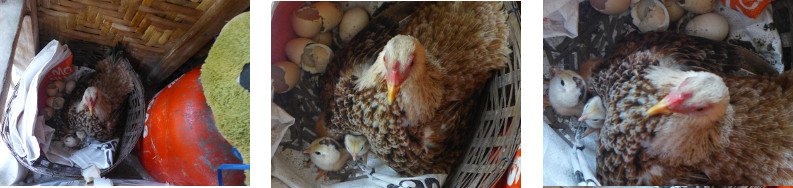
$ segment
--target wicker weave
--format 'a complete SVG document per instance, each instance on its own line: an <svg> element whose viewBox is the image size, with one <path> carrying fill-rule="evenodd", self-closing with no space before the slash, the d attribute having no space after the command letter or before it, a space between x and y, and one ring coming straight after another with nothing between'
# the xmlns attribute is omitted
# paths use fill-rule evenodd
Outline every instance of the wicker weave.
<svg viewBox="0 0 793 188"><path fill-rule="evenodd" d="M114 46L118 43L125 45L133 61L138 63L133 65L144 77L146 81L158 83L170 74L217 34L226 21L248 7L249 1L245 0L38 0L38 17L41 40L46 41L53 39L65 42L72 39L80 40L108 46Z"/></svg>
<svg viewBox="0 0 793 188"><path fill-rule="evenodd" d="M481 98L483 102L481 115L475 127L472 140L459 164L453 171L447 181L446 187L493 187L511 165L520 146L521 139L520 134L521 129L520 124L520 11L516 2L505 2L506 9L510 11L508 21L511 31L508 40L512 50L510 60L507 67L497 71L489 81Z"/></svg>
<svg viewBox="0 0 793 188"><path fill-rule="evenodd" d="M134 147L143 130L144 116L145 112L144 93L140 79L129 64L125 63L127 69L134 77L132 80L134 86L134 90L129 96L127 102L127 112L126 121L124 124L124 132L120 140L115 154L113 163L109 168L101 170L101 175L104 175L120 164L130 153ZM37 173L49 175L57 177L74 178L82 178L81 168L66 166L50 162L43 155L31 163L28 162L28 159L21 157L15 153L9 139L10 134L9 119L9 114L11 110L11 105L17 96L19 84L17 84L13 94L9 100L4 117L2 121L2 128L0 131L0 135L11 151L12 155L23 165L32 171Z"/></svg>

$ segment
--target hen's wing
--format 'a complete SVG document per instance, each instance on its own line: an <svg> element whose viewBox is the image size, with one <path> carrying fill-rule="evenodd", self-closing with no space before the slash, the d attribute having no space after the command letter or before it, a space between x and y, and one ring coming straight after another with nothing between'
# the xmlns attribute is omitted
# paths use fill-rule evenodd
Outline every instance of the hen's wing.
<svg viewBox="0 0 793 188"><path fill-rule="evenodd" d="M506 22L507 14L503 9L503 2L424 2L413 17L401 34L410 35L418 39L424 46L429 54L435 57L444 69L443 73L444 79L443 83L446 89L444 97L449 101L467 100L475 90L480 89L490 76L490 71L502 68L506 65L508 55L511 51L506 44L509 31Z"/></svg>

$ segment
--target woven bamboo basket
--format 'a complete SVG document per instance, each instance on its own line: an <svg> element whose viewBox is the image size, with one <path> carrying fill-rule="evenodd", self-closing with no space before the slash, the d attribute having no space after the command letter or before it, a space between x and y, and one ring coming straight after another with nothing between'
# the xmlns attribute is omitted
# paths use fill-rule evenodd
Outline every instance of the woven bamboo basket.
<svg viewBox="0 0 793 188"><path fill-rule="evenodd" d="M478 99L478 109L473 112L479 116L470 122L470 145L465 148L465 154L458 160L457 164L447 178L444 187L485 187L489 188L496 184L513 161L521 142L520 133L521 129L520 124L520 10L518 2L505 2L505 11L509 12L508 22L511 31L508 40L512 51L506 68L494 71L493 75L481 92ZM295 117L295 124L289 128L289 137L298 138L281 142L279 151L290 149L296 151L301 151L308 147L305 143L309 143L318 137L314 129L317 116L321 111L317 92L318 76L310 74L302 74L300 81L294 88L285 94L274 94L273 102ZM332 180L344 180L350 177L354 173L343 170L329 172L328 177ZM274 24L274 31L279 28ZM275 9L276 14L280 11Z"/></svg>
<svg viewBox="0 0 793 188"><path fill-rule="evenodd" d="M520 131L520 33L520 10L517 2L504 3L509 12L508 23L510 27L509 44L512 50L507 67L497 71L489 81L480 100L481 113L478 121L474 125L472 140L465 153L458 163L460 163L452 172L447 180L447 187L493 187L504 174L507 168L511 166L521 142Z"/></svg>
<svg viewBox="0 0 793 188"><path fill-rule="evenodd" d="M126 103L127 109L126 120L123 124L124 132L118 144L113 163L109 168L101 170L101 175L104 175L120 164L130 153L134 147L143 130L143 124L145 120L145 112L144 91L139 77L128 63L124 63L126 70L131 72L134 77L132 80L134 87L133 92L129 95ZM78 178L82 177L81 169L77 167L66 166L51 162L42 155L31 163L27 158L19 156L14 152L11 154L24 166L34 172L58 177L73 178ZM9 138L10 134L9 121L9 114L11 110L11 105L17 96L19 84L17 84L14 92L9 100L3 120L1 134L3 140L8 146L13 151Z"/></svg>
<svg viewBox="0 0 793 188"><path fill-rule="evenodd" d="M34 19L34 32L38 32L39 41L58 40L62 43L83 42L94 43L97 49L71 49L75 51L103 51L99 48L115 47L118 43L125 47L125 55L131 62L127 65L128 71L136 72L134 81L135 89L127 101L127 115L123 133L111 167L101 170L101 175L105 175L121 163L131 152L142 132L146 104L144 90L148 86L157 86L191 57L212 41L228 20L249 8L249 1L245 0L27 0L24 11ZM30 163L16 155L18 161L33 172L59 177L74 178L82 178L81 169L52 163L43 157ZM1 132L2 139L8 143L9 120L7 115L3 120ZM80 53L75 53L75 60L83 58L79 57ZM15 92L8 103L16 98ZM6 113L11 108L7 106Z"/></svg>

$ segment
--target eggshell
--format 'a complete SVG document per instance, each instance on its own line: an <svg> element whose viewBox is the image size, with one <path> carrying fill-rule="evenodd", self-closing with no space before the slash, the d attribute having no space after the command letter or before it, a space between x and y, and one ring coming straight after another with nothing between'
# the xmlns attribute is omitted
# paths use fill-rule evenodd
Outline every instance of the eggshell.
<svg viewBox="0 0 793 188"><path fill-rule="evenodd" d="M685 10L677 3L677 0L663 0L668 13L670 22L676 21L680 18L685 14Z"/></svg>
<svg viewBox="0 0 793 188"><path fill-rule="evenodd" d="M283 93L287 92L296 86L300 78L301 71L299 67L294 63L286 61L277 62L271 66L272 70L271 78L273 83L274 91L278 93Z"/></svg>
<svg viewBox="0 0 793 188"><path fill-rule="evenodd" d="M57 80L52 83L57 87L58 91L59 92L63 92L65 88L65 82L64 82L60 80Z"/></svg>
<svg viewBox="0 0 793 188"><path fill-rule="evenodd" d="M304 6L294 11L292 15L292 20L293 28L296 34L301 37L310 38L319 33L322 27L322 20L316 7L308 6Z"/></svg>
<svg viewBox="0 0 793 188"><path fill-rule="evenodd" d="M332 42L332 36L330 32L323 32L316 35L316 36L312 38L312 40L318 43L323 44L327 46L330 46Z"/></svg>
<svg viewBox="0 0 793 188"><path fill-rule="evenodd" d="M333 57L333 51L327 46L323 44L316 43L314 44L310 44L306 46L302 57L302 61L300 64L302 69L312 73L324 73L326 69L327 65Z"/></svg>
<svg viewBox="0 0 793 188"><path fill-rule="evenodd" d="M364 9L359 7L355 7L345 12L340 25L339 36L343 43L347 43L359 32L368 24L369 19L368 14Z"/></svg>
<svg viewBox="0 0 793 188"><path fill-rule="evenodd" d="M633 24L637 26L641 32L659 31L663 31L667 29L669 24L669 16L667 11L665 7L661 2L654 0L642 0L634 5L631 11L631 15L633 19Z"/></svg>
<svg viewBox="0 0 793 188"><path fill-rule="evenodd" d="M296 38L291 40L286 44L285 49L287 56L290 61L300 63L301 61L301 57L305 47L309 44L313 43L315 42L310 39L304 38Z"/></svg>
<svg viewBox="0 0 793 188"><path fill-rule="evenodd" d="M686 24L685 30L686 34L696 36L707 38L713 40L720 41L725 39L729 33L729 24L726 19L722 16L716 13L707 13L695 17L690 21Z"/></svg>
<svg viewBox="0 0 793 188"><path fill-rule="evenodd" d="M715 9L717 3L720 3L716 0L681 0L683 1L678 1L678 4L684 9L690 12L692 12L698 14L702 14L710 12Z"/></svg>
<svg viewBox="0 0 793 188"><path fill-rule="evenodd" d="M321 32L327 32L331 30L337 26L341 21L343 13L341 7L338 3L334 2L318 2L313 4L317 9L320 17L322 17L322 22L323 26Z"/></svg>
<svg viewBox="0 0 793 188"><path fill-rule="evenodd" d="M602 13L610 15L616 15L624 12L630 7L631 1L632 0L590 0L590 3L592 7Z"/></svg>

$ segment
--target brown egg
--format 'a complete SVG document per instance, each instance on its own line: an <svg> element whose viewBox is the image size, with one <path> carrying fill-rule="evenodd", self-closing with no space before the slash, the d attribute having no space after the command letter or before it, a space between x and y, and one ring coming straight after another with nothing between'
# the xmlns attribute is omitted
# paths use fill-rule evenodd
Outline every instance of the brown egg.
<svg viewBox="0 0 793 188"><path fill-rule="evenodd" d="M631 11L632 20L633 24L637 26L641 32L659 31L663 31L667 29L669 24L669 18L668 13L663 3L655 0L642 0L635 4Z"/></svg>
<svg viewBox="0 0 793 188"><path fill-rule="evenodd" d="M314 74L319 73L325 73L327 65L333 57L333 51L327 46L323 44L316 43L314 44L310 44L306 46L304 52L302 56L300 65L302 69Z"/></svg>
<svg viewBox="0 0 793 188"><path fill-rule="evenodd" d="M590 3L592 7L602 13L610 15L615 15L620 14L624 12L630 7L631 1L632 0L590 0Z"/></svg>
<svg viewBox="0 0 793 188"><path fill-rule="evenodd" d="M690 12L692 12L698 14L702 14L710 12L715 9L715 8L717 4L717 0L685 0L683 1L678 1L678 4L684 9Z"/></svg>
<svg viewBox="0 0 793 188"><path fill-rule="evenodd" d="M296 34L301 37L310 38L319 33L321 29L322 25L322 20L316 7L308 6L303 6L296 10L292 15L292 20L293 28Z"/></svg>
<svg viewBox="0 0 793 188"><path fill-rule="evenodd" d="M300 78L301 71L299 67L294 63L286 61L281 61L275 63L271 65L272 75L271 73L272 84L274 92L279 93L283 93L287 92L296 86Z"/></svg>
<svg viewBox="0 0 793 188"><path fill-rule="evenodd" d="M663 0L663 2L669 14L669 18L670 22L676 21L680 18L685 14L685 10L677 3L677 0Z"/></svg>
<svg viewBox="0 0 793 188"><path fill-rule="evenodd" d="M289 60L298 64L298 66L301 61L301 57L305 47L309 44L313 43L315 42L310 39L304 38L296 38L287 42L286 46L285 47L285 51Z"/></svg>
<svg viewBox="0 0 793 188"><path fill-rule="evenodd" d="M316 35L312 40L318 43L323 44L327 46L331 46L332 40L332 36L330 32L323 32L321 33Z"/></svg>
<svg viewBox="0 0 793 188"><path fill-rule="evenodd" d="M337 26L341 21L343 13L341 7L338 3L334 2L317 2L313 4L317 9L319 14L323 19L322 24L322 32L327 32L331 30Z"/></svg>

